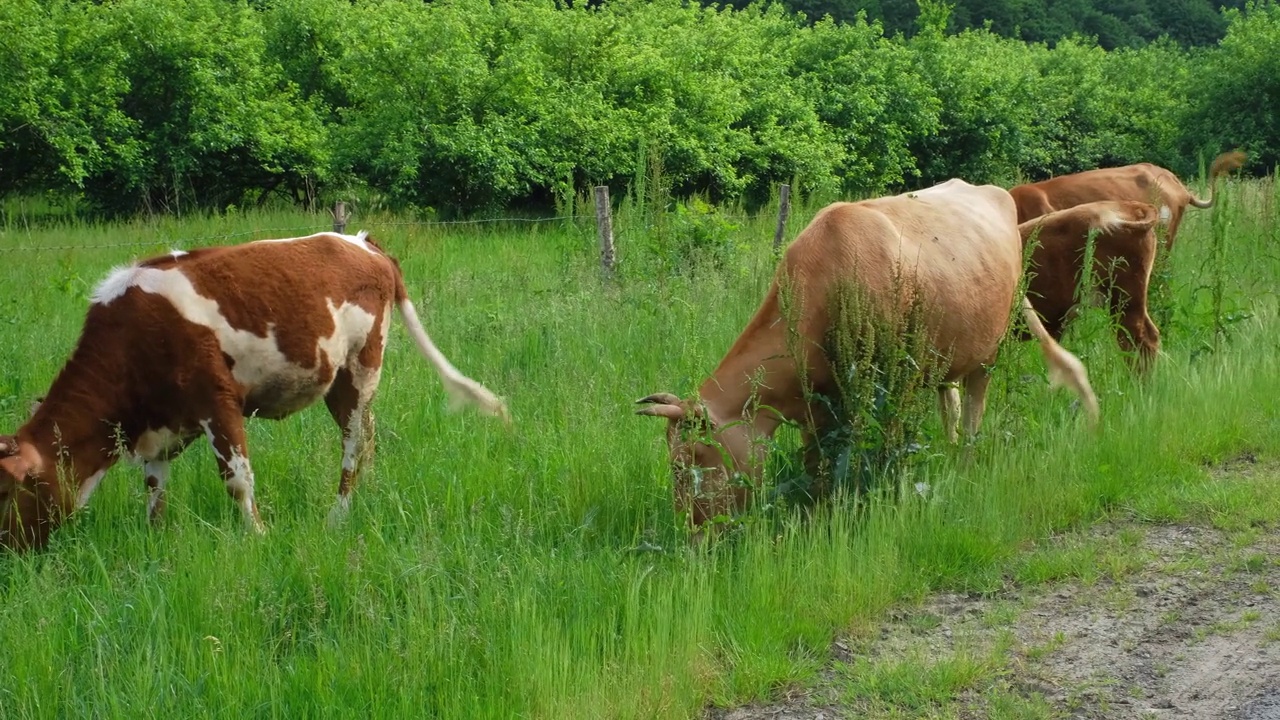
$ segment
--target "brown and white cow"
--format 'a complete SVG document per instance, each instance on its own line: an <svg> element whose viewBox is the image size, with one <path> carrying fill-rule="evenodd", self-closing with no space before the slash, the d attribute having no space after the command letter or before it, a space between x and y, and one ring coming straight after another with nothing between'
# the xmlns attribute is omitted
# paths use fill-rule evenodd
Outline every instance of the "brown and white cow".
<svg viewBox="0 0 1280 720"><path fill-rule="evenodd" d="M1184 212L1188 205L1203 209L1213 207L1217 178L1240 167L1246 156L1242 151L1221 153L1212 163L1210 169L1210 194L1207 200L1196 199L1173 172L1154 164L1144 163L1112 168L1096 169L1016 186L1010 190L1018 209L1018 222L1023 223L1045 214L1089 202L1107 200L1117 201L1126 200L1146 202L1157 206L1161 222L1167 224L1165 248L1171 251Z"/></svg>
<svg viewBox="0 0 1280 720"><path fill-rule="evenodd" d="M802 376L815 392L832 397L837 392L828 358L821 349L832 315L827 299L839 283L852 282L889 312L902 312L904 299L898 277L903 277L924 302L932 347L944 361L942 382L962 381L965 389L964 426L970 436L978 431L984 410L989 368L1010 323L1022 267L1022 248L1013 200L1006 190L993 186L976 186L954 179L922 191L852 203L838 202L823 209L787 248L770 289L751 321L696 395L684 401L670 393L653 394L636 402L646 405L636 413L666 418L668 447L675 481L675 505L696 524L743 507L750 498L750 489L730 480L738 472L757 484L764 465L766 442L785 420L805 424L823 411L807 403ZM1082 363L1048 336L1025 297L1020 300L1024 317L1041 342L1053 385L1066 384L1080 395L1091 420L1097 420L1097 403ZM960 397L954 386L939 387L939 404L948 438L954 441L960 414ZM800 311L790 321L781 305L779 292L785 284ZM801 340L801 349L793 354L788 335L794 330ZM811 433L804 438L812 449Z"/></svg>
<svg viewBox="0 0 1280 720"><path fill-rule="evenodd" d="M1146 373L1152 366L1160 347L1160 333L1147 311L1148 286L1157 251L1157 241L1154 230L1158 220L1158 209L1149 203L1133 201L1103 201L1088 203L1050 213L1018 225L1024 243L1033 239L1036 243L1031 256L1027 295L1051 336L1059 340L1079 303L1096 291L1103 296L1117 325L1118 344L1127 353L1137 352L1131 359L1136 370ZM1094 236L1092 287L1080 288L1087 242L1092 232Z"/></svg>
<svg viewBox="0 0 1280 720"><path fill-rule="evenodd" d="M392 309L396 306L411 337L442 379L453 405L469 404L506 419L506 405L485 388L458 371L432 343L408 297L398 265L363 232L355 236L329 233L172 253L113 270L95 289L76 349L26 423L12 437L0 438L0 545L18 549L43 546L50 532L73 510L84 505L107 470L123 455L144 464L150 517L155 520L163 509L170 461L195 439L205 435L211 442L225 486L251 528L261 531L244 424L247 415L281 419L323 398L343 434L341 475L332 519L339 518L349 504L349 495L373 448L373 418L370 407L379 382Z"/></svg>

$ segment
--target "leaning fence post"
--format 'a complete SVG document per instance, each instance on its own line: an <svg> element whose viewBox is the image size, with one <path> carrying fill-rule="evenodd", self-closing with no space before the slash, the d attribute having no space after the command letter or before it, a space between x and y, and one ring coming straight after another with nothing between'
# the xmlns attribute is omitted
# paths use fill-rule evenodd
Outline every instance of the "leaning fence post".
<svg viewBox="0 0 1280 720"><path fill-rule="evenodd" d="M339 200L335 202L333 214L334 222L333 226L334 232L340 234L344 233L347 222L346 205L344 201Z"/></svg>
<svg viewBox="0 0 1280 720"><path fill-rule="evenodd" d="M790 208L789 193L790 195L790 187L787 183L780 186L779 205L779 213L773 245L773 249L775 253L780 249L783 240Z"/></svg>
<svg viewBox="0 0 1280 720"><path fill-rule="evenodd" d="M601 185L594 188L595 205L598 233L600 245L602 271L606 277L610 276L614 268L615 256L613 232L611 218L611 209L608 186Z"/></svg>

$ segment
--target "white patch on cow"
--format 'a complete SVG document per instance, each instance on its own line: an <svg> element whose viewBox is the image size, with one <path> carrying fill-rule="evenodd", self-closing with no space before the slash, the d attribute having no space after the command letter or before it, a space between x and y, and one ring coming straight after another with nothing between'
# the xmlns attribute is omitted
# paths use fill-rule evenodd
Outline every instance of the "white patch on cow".
<svg viewBox="0 0 1280 720"><path fill-rule="evenodd" d="M105 279L96 286L90 298L92 303L106 305L124 294L126 290L134 284L134 279L140 268L132 266L114 268L109 272Z"/></svg>
<svg viewBox="0 0 1280 720"><path fill-rule="evenodd" d="M254 478L248 459L233 449L227 464L232 476L227 480L227 486L244 500L247 496L246 512L251 507L254 484Z"/></svg>
<svg viewBox="0 0 1280 720"><path fill-rule="evenodd" d="M97 472L85 479L80 485L77 495L75 509L79 509L84 507L107 471L104 469Z"/></svg>
<svg viewBox="0 0 1280 720"><path fill-rule="evenodd" d="M1159 209L1159 221L1165 224L1169 223L1172 215L1171 210L1168 206L1161 206Z"/></svg>
<svg viewBox="0 0 1280 720"><path fill-rule="evenodd" d="M334 333L326 338L321 338L318 344L318 352L322 352L333 369L350 365L354 371L359 362L354 359L366 343L374 325L375 317L359 305L345 302L336 307L331 299L325 299L334 324ZM384 333L387 325L384 320L383 327Z"/></svg>
<svg viewBox="0 0 1280 720"><path fill-rule="evenodd" d="M131 451L133 461L152 461L162 457L173 448L181 444L182 438L167 428L161 428L157 430L149 429L142 433L135 442Z"/></svg>
<svg viewBox="0 0 1280 720"><path fill-rule="evenodd" d="M186 251L178 250L171 250L171 256L176 260L188 254Z"/></svg>
<svg viewBox="0 0 1280 720"><path fill-rule="evenodd" d="M255 241L261 243L277 243L303 241L310 240L324 236L328 236L335 237L362 249L371 254L380 255L366 240L368 232L363 230L354 236L350 235L328 232L322 233L318 233L308 236L288 238L270 239L266 239Z"/></svg>
<svg viewBox="0 0 1280 720"><path fill-rule="evenodd" d="M213 452L217 460L221 462L226 462L227 458L219 451L215 437L211 427L211 419L205 419L198 422L204 431Z"/></svg>
<svg viewBox="0 0 1280 720"><path fill-rule="evenodd" d="M349 424L343 443L343 452L342 467L345 472L354 472L356 468L357 448L359 434L361 425L358 414L353 414L352 420Z"/></svg>
<svg viewBox="0 0 1280 720"><path fill-rule="evenodd" d="M1112 206L1105 206L1097 210L1093 225L1094 229L1105 232L1114 229L1126 221L1126 218Z"/></svg>

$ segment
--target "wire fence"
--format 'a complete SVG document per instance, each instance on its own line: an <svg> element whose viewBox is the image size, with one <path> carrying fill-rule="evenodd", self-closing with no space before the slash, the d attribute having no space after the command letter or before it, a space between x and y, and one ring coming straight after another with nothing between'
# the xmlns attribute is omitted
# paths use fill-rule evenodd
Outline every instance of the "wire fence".
<svg viewBox="0 0 1280 720"><path fill-rule="evenodd" d="M213 241L224 241L258 235L274 237L287 233L316 233L334 230L327 224L315 223L307 225L268 227L249 230L182 238L141 240L121 243L91 243L48 245L4 245L5 251L38 252L137 248L150 248L167 244L177 244L190 247ZM512 217L443 221L385 221L373 220L359 224L361 228L406 227L443 227L476 226L494 224L536 224L574 220L573 215L541 218L526 218Z"/></svg>
<svg viewBox="0 0 1280 720"><path fill-rule="evenodd" d="M346 202L338 201L332 211L332 226L317 223L297 226L278 226L184 238L151 238L129 242L44 245L2 244L3 250L13 252L37 253L128 249L151 250L167 245L174 250L189 249L207 244L254 236L277 238L287 234L305 233L310 234L325 231L344 232L351 219L346 215ZM375 218L359 223L361 229L418 227L423 228L438 227L442 228L504 224L511 225L529 225L562 222L589 222L591 218L584 214L535 218L509 217L456 220L379 220ZM596 186L595 191L595 222L599 239L602 271L607 275L611 274L615 264L613 213L607 186ZM789 186L782 184L778 220L774 244L775 250L781 243L789 211ZM654 225L642 222L637 228L625 224L618 229L624 234L653 231ZM751 220L751 215L717 213L720 220Z"/></svg>

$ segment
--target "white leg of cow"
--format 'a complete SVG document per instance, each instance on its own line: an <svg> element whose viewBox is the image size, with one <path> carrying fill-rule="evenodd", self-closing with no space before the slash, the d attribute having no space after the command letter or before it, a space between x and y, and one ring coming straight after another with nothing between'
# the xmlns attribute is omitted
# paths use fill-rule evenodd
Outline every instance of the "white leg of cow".
<svg viewBox="0 0 1280 720"><path fill-rule="evenodd" d="M350 369L346 368L340 370L326 398L326 404L343 433L343 447L341 476L336 501L328 516L329 527L337 525L345 518L350 506L350 496L364 468L371 462L375 446L374 438L375 422L371 409L371 405L380 377L380 369L371 370L358 365Z"/></svg>
<svg viewBox="0 0 1280 720"><path fill-rule="evenodd" d="M985 410L985 396L990 379L989 372L983 367L970 373L964 378L965 398L963 413L963 420L966 436L971 439L976 436L980 428Z"/></svg>
<svg viewBox="0 0 1280 720"><path fill-rule="evenodd" d="M960 420L960 398L958 389L952 384L938 386L938 405L945 435L949 443L954 443L958 442L957 427Z"/></svg>
<svg viewBox="0 0 1280 720"><path fill-rule="evenodd" d="M100 482L106 471L104 470L98 472L87 478L81 484L77 496L75 508L79 509L84 507Z"/></svg>
<svg viewBox="0 0 1280 720"><path fill-rule="evenodd" d="M151 523L156 523L163 514L166 504L166 486L169 478L170 464L169 460L153 460L144 462L144 470L145 482L148 489L148 517Z"/></svg>
<svg viewBox="0 0 1280 720"><path fill-rule="evenodd" d="M249 461L243 419L238 410L222 412L221 416L201 423L211 442L228 493L241 509L246 523L251 529L260 534L265 532L257 508L254 496L254 475Z"/></svg>

